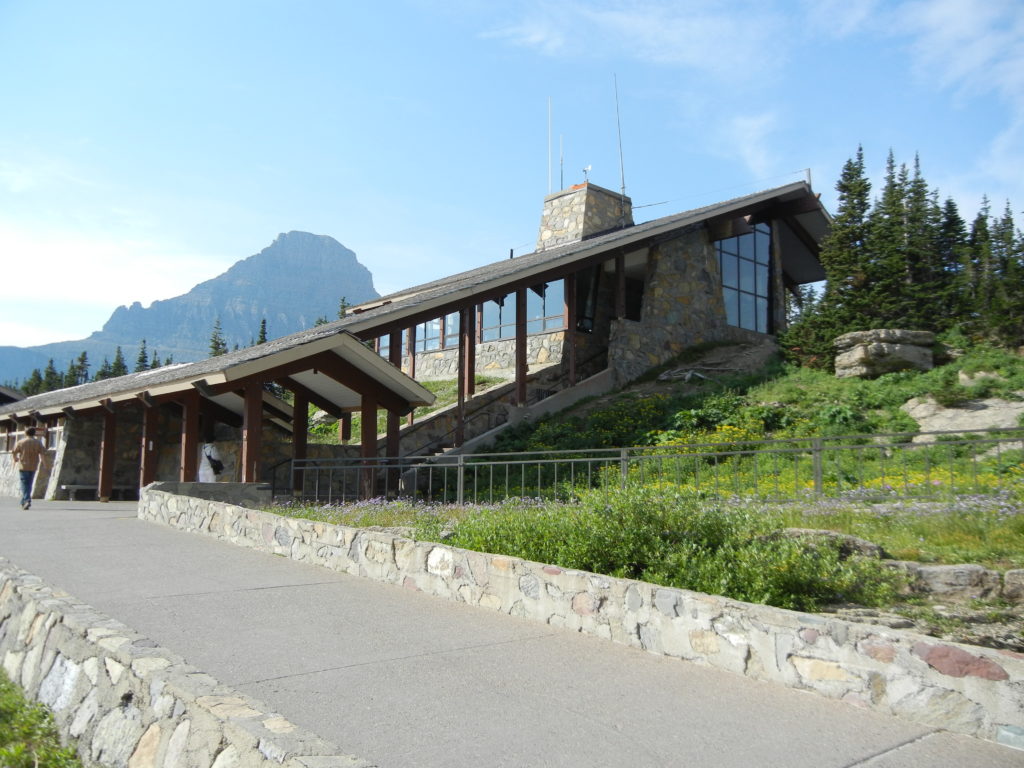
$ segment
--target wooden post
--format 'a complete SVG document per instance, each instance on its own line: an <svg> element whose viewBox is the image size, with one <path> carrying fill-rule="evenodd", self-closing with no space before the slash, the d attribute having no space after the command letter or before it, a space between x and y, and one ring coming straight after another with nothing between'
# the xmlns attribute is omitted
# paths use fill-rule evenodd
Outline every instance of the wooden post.
<svg viewBox="0 0 1024 768"><path fill-rule="evenodd" d="M516 314L515 357L516 402L518 406L525 406L527 397L526 378L528 369L527 364L526 320L527 306L526 288L516 289L515 300Z"/></svg>
<svg viewBox="0 0 1024 768"><path fill-rule="evenodd" d="M565 309L564 313L565 317L564 346L567 362L566 367L569 386L574 386L577 382L577 376L576 365L577 361L576 346L576 328L577 322L576 305L576 274L570 274L564 280Z"/></svg>
<svg viewBox="0 0 1024 768"><path fill-rule="evenodd" d="M406 330L406 340L407 352L409 360L407 375L411 378L415 379L416 373L416 361L415 348L416 338L415 325ZM407 422L410 427L414 424L414 416L411 410L407 418Z"/></svg>
<svg viewBox="0 0 1024 768"><path fill-rule="evenodd" d="M242 448L241 455L242 472L241 481L247 483L253 483L258 482L259 463L262 441L262 418L263 390L261 382L252 380L247 383L244 390L244 408L242 434Z"/></svg>
<svg viewBox="0 0 1024 768"><path fill-rule="evenodd" d="M140 488L152 483L156 478L157 460L158 456L156 449L159 410L155 404L143 404L143 415L140 454L140 475L139 480Z"/></svg>
<svg viewBox="0 0 1024 768"><path fill-rule="evenodd" d="M464 374L465 392L468 397L472 397L475 393L475 380L477 307L474 305L463 309L460 313L460 342L465 348L465 369Z"/></svg>
<svg viewBox="0 0 1024 768"><path fill-rule="evenodd" d="M344 412L338 422L338 437L340 443L347 444L352 438L352 417L350 412Z"/></svg>
<svg viewBox="0 0 1024 768"><path fill-rule="evenodd" d="M100 502L109 502L113 491L114 469L116 458L116 419L113 409L109 401L104 401L103 424L100 452L98 488L97 495Z"/></svg>
<svg viewBox="0 0 1024 768"><path fill-rule="evenodd" d="M620 254L615 257L615 275L616 279L615 298L615 318L620 319L625 318L625 286L626 288L625 273L624 256Z"/></svg>
<svg viewBox="0 0 1024 768"><path fill-rule="evenodd" d="M386 495L391 496L397 494L400 473L398 467L399 457L401 453L400 434L400 417L398 413L389 410L387 414L386 441L386 454L391 460L392 467L388 469ZM389 362L401 369L401 335L399 331L392 331L389 337Z"/></svg>
<svg viewBox="0 0 1024 768"><path fill-rule="evenodd" d="M361 456L365 461L361 474L360 493L361 498L371 498L375 495L374 490L375 461L377 457L377 402L373 396L365 394L362 396L361 415L361 444L360 448Z"/></svg>
<svg viewBox="0 0 1024 768"><path fill-rule="evenodd" d="M185 394L180 401L182 409L179 472L179 482L193 482L197 481L198 465L198 453L200 394L196 389Z"/></svg>
<svg viewBox="0 0 1024 768"><path fill-rule="evenodd" d="M293 460L300 461L307 458L308 438L308 416L309 402L305 391L301 392L295 391L293 395ZM292 481L292 487L293 495L301 498L304 487L304 470L293 464Z"/></svg>

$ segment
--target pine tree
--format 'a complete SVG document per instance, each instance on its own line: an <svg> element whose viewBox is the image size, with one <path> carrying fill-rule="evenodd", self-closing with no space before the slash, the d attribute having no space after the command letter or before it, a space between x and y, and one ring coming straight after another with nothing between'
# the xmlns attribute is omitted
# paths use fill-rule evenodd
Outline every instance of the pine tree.
<svg viewBox="0 0 1024 768"><path fill-rule="evenodd" d="M262 318L260 323L258 335L256 339L256 344L261 344L266 343L268 339L267 334L267 326L266 317Z"/></svg>
<svg viewBox="0 0 1024 768"><path fill-rule="evenodd" d="M128 371L121 347L117 345L115 352L115 356L110 368L111 376L116 377L126 375Z"/></svg>
<svg viewBox="0 0 1024 768"><path fill-rule="evenodd" d="M867 258L867 283L860 293L858 330L888 327L906 328L910 326L910 309L913 301L910 289L912 282L906 247L908 238L907 205L909 174L905 165L897 170L891 150L887 159L885 182L881 196L875 204L868 218L868 234L865 247Z"/></svg>
<svg viewBox="0 0 1024 768"><path fill-rule="evenodd" d="M342 296L339 303L338 315L338 319L342 319L346 317L348 309L351 305L347 302L347 298L344 296Z"/></svg>
<svg viewBox="0 0 1024 768"><path fill-rule="evenodd" d="M209 351L211 357L219 356L228 353L228 347L222 332L219 316L215 321L209 343Z"/></svg>
<svg viewBox="0 0 1024 768"><path fill-rule="evenodd" d="M104 357L103 361L97 370L93 378L94 381L104 380L112 377L113 375L111 371L111 364L108 358Z"/></svg>
<svg viewBox="0 0 1024 768"><path fill-rule="evenodd" d="M134 372L139 372L144 371L150 368L150 364L145 337L141 341L135 364Z"/></svg>
<svg viewBox="0 0 1024 768"><path fill-rule="evenodd" d="M88 359L87 352L83 351L78 358L71 361L63 379L63 387L71 387L86 383L90 380L89 371L90 365Z"/></svg>
<svg viewBox="0 0 1024 768"><path fill-rule="evenodd" d="M20 391L27 396L31 396L43 392L43 378L40 370L37 368L32 371L30 375L20 387Z"/></svg>
<svg viewBox="0 0 1024 768"><path fill-rule="evenodd" d="M42 392L53 391L64 387L62 375L57 370L54 364L54 360L50 358L47 365L43 371Z"/></svg>
<svg viewBox="0 0 1024 768"><path fill-rule="evenodd" d="M866 177L862 148L858 147L856 156L845 163L837 185L838 205L831 230L822 243L820 257L827 279L823 294L811 311L803 310L799 318L782 337L782 344L805 364L815 367L830 367L834 351L832 343L835 337L862 324L862 310L857 308L855 299L867 283L867 270L864 247L867 236L867 220L870 209L870 183Z"/></svg>
<svg viewBox="0 0 1024 768"><path fill-rule="evenodd" d="M947 316L946 328L962 322L969 316L973 302L973 269L970 259L967 228L956 204L951 198L947 198L942 208L935 245L946 285L946 293L943 299L946 308L943 313Z"/></svg>

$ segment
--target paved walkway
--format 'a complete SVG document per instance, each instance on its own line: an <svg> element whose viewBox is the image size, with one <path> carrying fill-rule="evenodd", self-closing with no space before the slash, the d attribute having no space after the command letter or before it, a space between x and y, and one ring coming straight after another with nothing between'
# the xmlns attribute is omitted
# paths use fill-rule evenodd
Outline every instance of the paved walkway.
<svg viewBox="0 0 1024 768"><path fill-rule="evenodd" d="M446 766L700 766L759 768L923 767L1022 768L1024 752L909 723L808 694L653 655L583 635L243 549L137 520L131 503L37 502L25 513L13 499L0 499L0 555L162 644L227 685L263 701L295 723L384 768Z"/></svg>

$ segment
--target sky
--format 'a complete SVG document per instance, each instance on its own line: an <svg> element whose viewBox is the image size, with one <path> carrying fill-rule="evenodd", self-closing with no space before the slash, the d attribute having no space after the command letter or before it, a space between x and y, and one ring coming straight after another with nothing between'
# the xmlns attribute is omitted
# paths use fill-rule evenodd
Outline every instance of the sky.
<svg viewBox="0 0 1024 768"><path fill-rule="evenodd" d="M268 246L280 232L299 230L335 237L372 271L378 292L387 293L534 249L544 195L585 180L617 191L624 182L639 222L807 178L834 212L836 179L860 145L877 191L889 152L909 166L918 154L926 181L971 220L987 194L996 213L1009 202L1019 225L1024 214L1024 2L1009 0L409 0L374 3L351 0L0 0L0 345L28 346L89 336L120 305L175 297Z"/></svg>

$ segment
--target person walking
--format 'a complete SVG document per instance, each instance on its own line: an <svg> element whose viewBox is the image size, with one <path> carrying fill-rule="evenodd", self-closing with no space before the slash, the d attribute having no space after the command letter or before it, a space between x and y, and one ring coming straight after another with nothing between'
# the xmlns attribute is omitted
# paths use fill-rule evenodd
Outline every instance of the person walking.
<svg viewBox="0 0 1024 768"><path fill-rule="evenodd" d="M46 449L40 440L35 437L36 427L28 427L25 431L25 436L15 444L12 453L13 460L19 467L22 492L21 507L25 510L30 509L34 477L41 462L46 467Z"/></svg>

